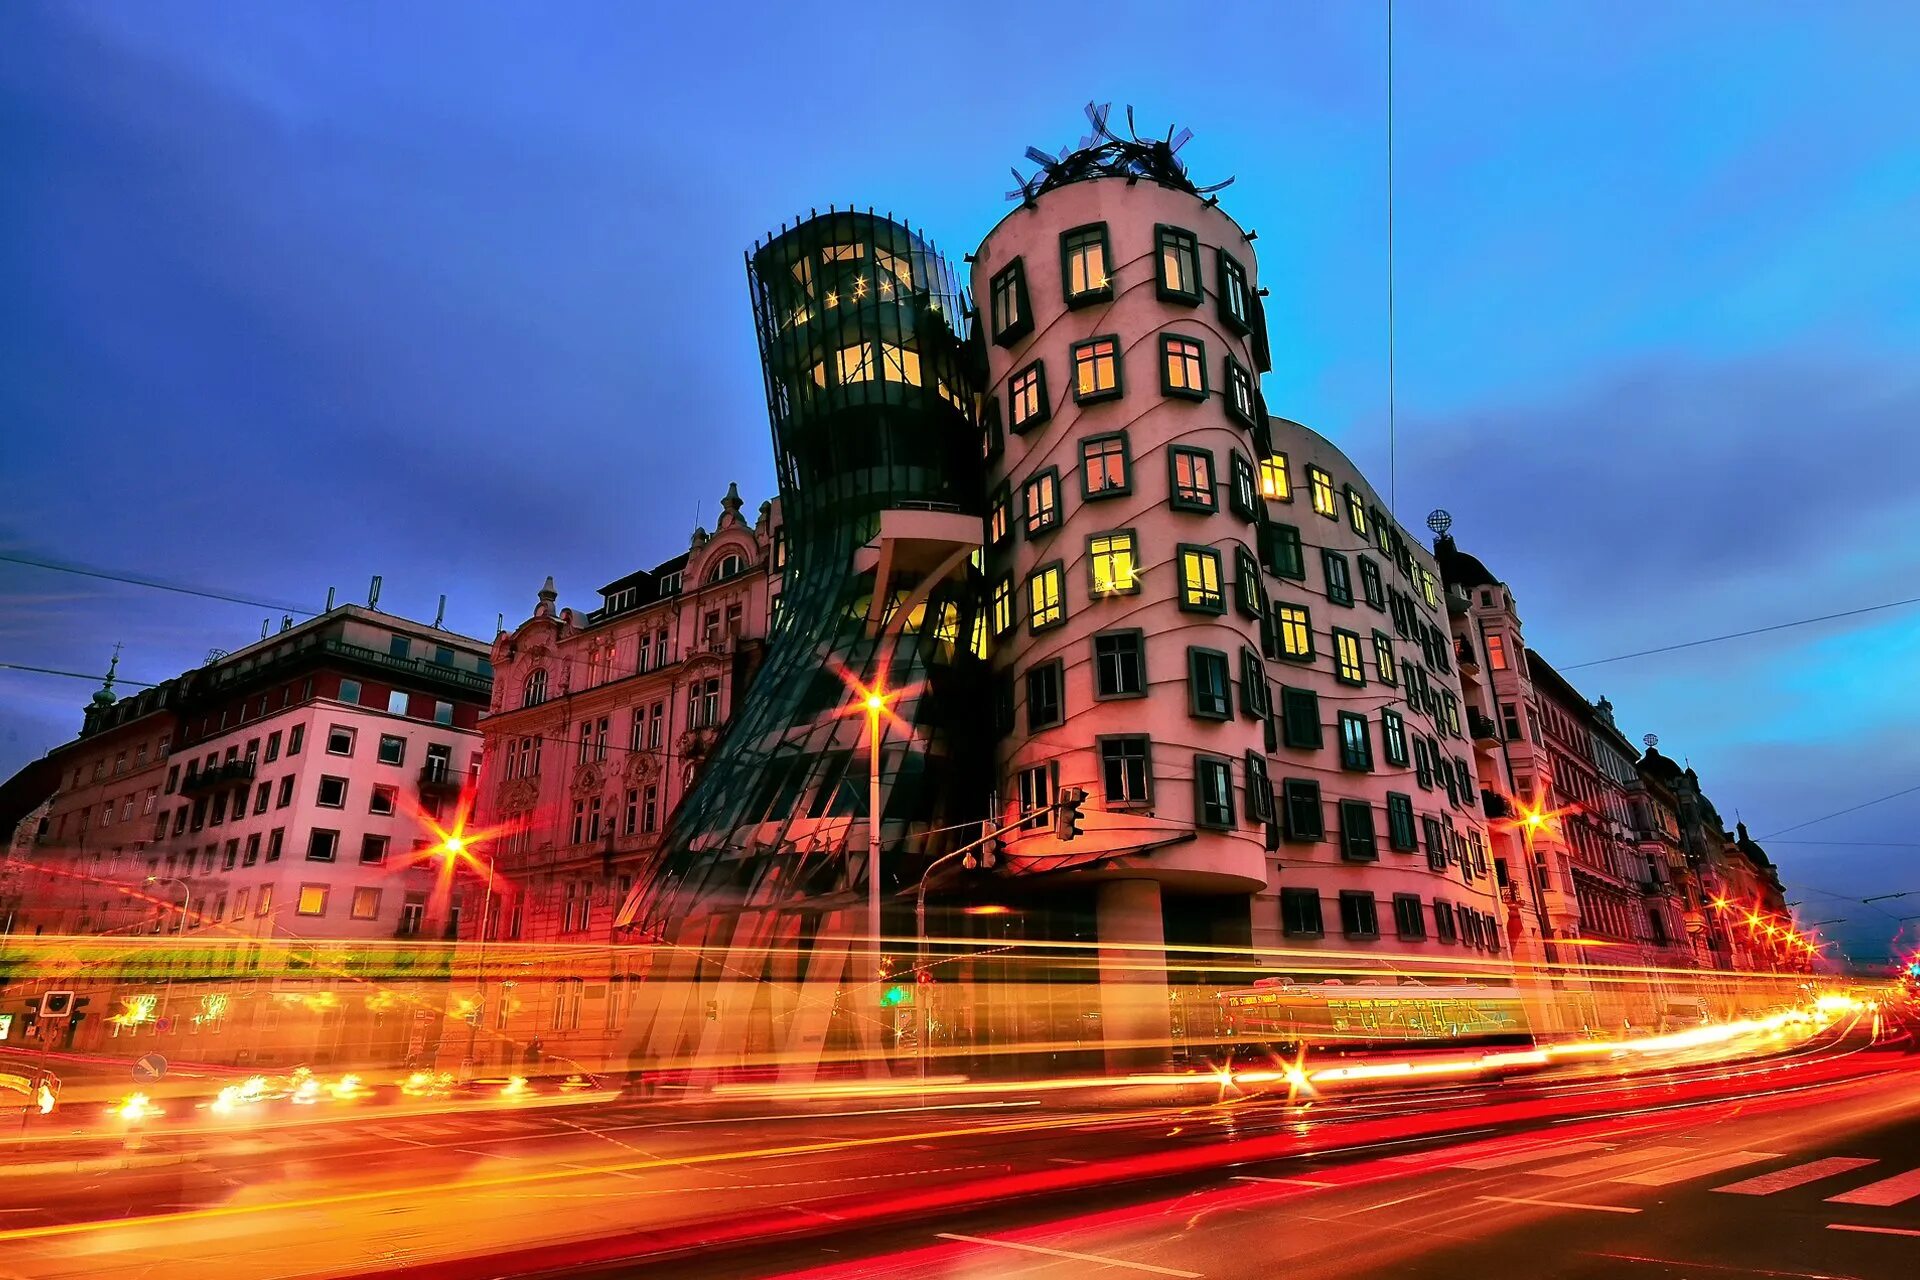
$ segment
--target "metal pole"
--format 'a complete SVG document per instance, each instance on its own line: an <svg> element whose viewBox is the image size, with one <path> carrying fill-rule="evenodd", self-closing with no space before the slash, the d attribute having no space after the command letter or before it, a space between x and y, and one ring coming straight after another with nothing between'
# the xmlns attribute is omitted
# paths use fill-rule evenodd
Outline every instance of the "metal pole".
<svg viewBox="0 0 1920 1280"><path fill-rule="evenodd" d="M469 1063L473 1063L478 1028L485 1015L487 1004L487 977L485 967L486 946L490 922L490 908L495 868L493 856L488 854L486 888L479 930L479 942L477 952L478 976L478 1003L470 1029L466 1058Z"/></svg>
<svg viewBox="0 0 1920 1280"><path fill-rule="evenodd" d="M877 697L870 696L867 703L869 723L869 828L867 877L868 881L868 928L872 952L869 980L873 982L876 1002L883 999L885 990L882 978L880 843L881 807L880 764L881 714L884 706ZM886 1025L887 1006L880 1004L882 1027Z"/></svg>

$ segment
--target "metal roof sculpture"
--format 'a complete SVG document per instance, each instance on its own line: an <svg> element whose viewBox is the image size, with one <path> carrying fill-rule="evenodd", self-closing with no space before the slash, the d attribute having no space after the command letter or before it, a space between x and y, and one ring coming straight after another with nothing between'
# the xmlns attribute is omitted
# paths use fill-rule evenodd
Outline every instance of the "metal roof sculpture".
<svg viewBox="0 0 1920 1280"><path fill-rule="evenodd" d="M1092 132L1081 138L1077 147L1064 147L1057 157L1037 147L1027 147L1025 155L1041 168L1030 177L1012 170L1018 188L1006 193L1008 201L1030 202L1041 194L1069 183L1105 177L1122 177L1137 181L1142 179L1199 196L1207 196L1232 184L1233 178L1206 186L1195 185L1177 154L1193 136L1191 128L1170 129L1167 138L1142 138L1137 134L1131 105L1126 108L1127 132L1124 137L1108 125L1112 105L1089 103L1084 107Z"/></svg>

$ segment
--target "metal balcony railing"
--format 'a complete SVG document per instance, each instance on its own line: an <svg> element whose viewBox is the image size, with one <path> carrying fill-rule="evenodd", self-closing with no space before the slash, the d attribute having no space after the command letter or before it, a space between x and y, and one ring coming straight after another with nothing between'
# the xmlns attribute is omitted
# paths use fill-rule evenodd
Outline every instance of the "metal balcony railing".
<svg viewBox="0 0 1920 1280"><path fill-rule="evenodd" d="M198 770L189 769L181 780L179 791L184 794L199 790L213 789L235 782L253 780L257 766L252 758L224 762Z"/></svg>

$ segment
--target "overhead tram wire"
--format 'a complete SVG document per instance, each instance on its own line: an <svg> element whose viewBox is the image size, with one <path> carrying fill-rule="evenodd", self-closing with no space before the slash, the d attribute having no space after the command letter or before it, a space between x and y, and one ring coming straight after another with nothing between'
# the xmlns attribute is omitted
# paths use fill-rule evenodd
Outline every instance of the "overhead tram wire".
<svg viewBox="0 0 1920 1280"><path fill-rule="evenodd" d="M182 585L126 573L91 569L82 566L0 552L0 561L48 571L65 573L153 589L288 613L316 616L322 611L283 602L264 601L197 587Z"/></svg>
<svg viewBox="0 0 1920 1280"><path fill-rule="evenodd" d="M1560 671L1569 671L1641 657L1654 655L1817 623L1912 605L1920 603L1920 596L1828 614L1816 616L1646 649L1578 663L1559 665Z"/></svg>
<svg viewBox="0 0 1920 1280"><path fill-rule="evenodd" d="M1867 808L1875 806L1884 802L1920 791L1920 783L1876 798L1812 819L1784 828L1760 837L1759 840L1770 840L1777 836L1789 833Z"/></svg>
<svg viewBox="0 0 1920 1280"><path fill-rule="evenodd" d="M84 673L9 662L0 662L0 670L32 673L79 679L95 684L102 679L102 672ZM115 674L114 683L147 688L157 687L154 683L135 680Z"/></svg>

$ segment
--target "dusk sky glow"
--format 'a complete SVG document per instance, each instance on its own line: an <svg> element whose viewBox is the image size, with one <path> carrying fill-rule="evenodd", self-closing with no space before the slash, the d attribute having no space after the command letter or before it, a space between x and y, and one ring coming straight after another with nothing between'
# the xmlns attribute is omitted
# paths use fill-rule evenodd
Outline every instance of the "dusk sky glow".
<svg viewBox="0 0 1920 1280"><path fill-rule="evenodd" d="M1275 353L1268 404L1334 440L1388 492L1383 6L1266 5L1168 41L1165 6L1114 4L1092 24L1021 5L1021 35L929 5L887 10L883 30L840 42L840 23L784 6L261 5L140 3L0 6L0 552L143 574L268 601L364 600L370 575L384 575L381 607L427 621L445 591L448 626L482 638L527 616L545 574L578 606L602 583L680 552L736 480L749 511L774 492L766 412L741 259L757 236L830 201L904 214L958 262L1001 217L1024 148L1078 142L1087 100L1133 106L1142 133L1192 127L1183 157L1256 241ZM1630 741L1653 732L1773 854L1802 913L1859 960L1880 959L1913 900L1846 902L1920 887L1920 790L1766 841L1768 834L1920 784L1920 605L1581 670L1592 659L1920 595L1920 490L1910 436L1919 417L1920 28L1905 5L1851 4L1809 27L1799 5L1558 6L1427 3L1396 11L1397 515L1411 529L1445 506L1457 540L1515 588L1528 639L1590 697L1608 696ZM265 610L0 564L0 662L93 672L121 641L123 675L155 682L257 638ZM9 773L76 731L87 683L0 670L0 771Z"/></svg>

